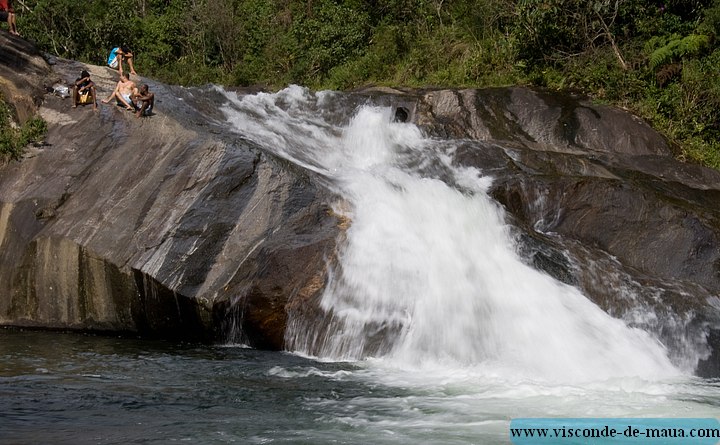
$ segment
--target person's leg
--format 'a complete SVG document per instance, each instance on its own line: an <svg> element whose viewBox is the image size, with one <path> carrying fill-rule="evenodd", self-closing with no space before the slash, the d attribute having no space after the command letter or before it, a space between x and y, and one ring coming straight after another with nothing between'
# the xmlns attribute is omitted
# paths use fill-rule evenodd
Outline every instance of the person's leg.
<svg viewBox="0 0 720 445"><path fill-rule="evenodd" d="M154 105L154 95L152 95L148 101L147 100L148 105L145 111L146 115L151 115L152 111L153 113Z"/></svg>
<svg viewBox="0 0 720 445"><path fill-rule="evenodd" d="M93 103L93 110L97 110L97 106L96 91L94 86L91 86L90 91Z"/></svg>
<svg viewBox="0 0 720 445"><path fill-rule="evenodd" d="M119 85L116 85L115 89L113 91L106 99L102 100L103 103L109 103L112 98L115 97L115 98L119 97Z"/></svg>
<svg viewBox="0 0 720 445"><path fill-rule="evenodd" d="M136 117L140 117L144 115L144 114L150 107L151 100L144 100L143 102L142 100L142 105L138 111L136 113Z"/></svg>
<svg viewBox="0 0 720 445"><path fill-rule="evenodd" d="M9 32L12 34L20 36L19 35L17 31L16 24L15 13L9 13L8 15L8 19L7 19L9 27Z"/></svg>
<svg viewBox="0 0 720 445"><path fill-rule="evenodd" d="M134 58L132 54L133 53L129 53L124 56L124 57L127 62L130 69L130 73L134 75L137 75L136 71L135 71L133 62Z"/></svg>
<svg viewBox="0 0 720 445"><path fill-rule="evenodd" d="M116 94L116 99L120 102L125 106L127 110L134 111L135 111L135 107L131 105L130 106L129 96L126 97L122 97L125 95L121 94Z"/></svg>
<svg viewBox="0 0 720 445"><path fill-rule="evenodd" d="M106 104L110 102L114 97L117 97L116 91L114 91L105 99L101 100L101 102Z"/></svg>
<svg viewBox="0 0 720 445"><path fill-rule="evenodd" d="M73 99L73 103L72 108L76 108L79 100L79 94L77 86L75 86L77 85L73 86L73 94L72 92Z"/></svg>

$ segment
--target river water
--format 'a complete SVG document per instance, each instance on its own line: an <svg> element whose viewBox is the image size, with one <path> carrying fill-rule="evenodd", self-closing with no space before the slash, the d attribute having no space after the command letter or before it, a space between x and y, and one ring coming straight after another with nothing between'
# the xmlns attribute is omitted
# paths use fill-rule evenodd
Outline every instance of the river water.
<svg viewBox="0 0 720 445"><path fill-rule="evenodd" d="M720 413L720 382L692 377L693 366L704 351L694 344L672 354L654 333L640 329L644 308L636 308L639 323L632 326L603 312L579 291L529 267L519 255L501 207L486 194L493 179L477 168L461 167L454 162L454 141L428 140L415 125L392 122L392 109L372 105L336 106L344 99L334 93L312 93L296 86L277 93L241 96L221 90L229 102L223 107L229 130L323 179L341 198L334 210L352 221L321 303L324 320L290 319L286 340L289 352L262 352L235 345L200 346L81 335L0 330L0 443L150 443L449 444L507 444L509 420L519 417L717 417Z"/></svg>
<svg viewBox="0 0 720 445"><path fill-rule="evenodd" d="M717 417L720 412L720 382L687 377L661 381L625 378L580 385L547 384L541 381L504 381L502 376L480 378L458 368L455 373L412 373L388 367L372 360L352 363L314 360L287 353L267 352L235 346L179 345L153 341L59 333L0 330L0 444L54 444L227 443L250 444L277 443L308 444L508 444L508 424L512 417L545 416L578 417Z"/></svg>

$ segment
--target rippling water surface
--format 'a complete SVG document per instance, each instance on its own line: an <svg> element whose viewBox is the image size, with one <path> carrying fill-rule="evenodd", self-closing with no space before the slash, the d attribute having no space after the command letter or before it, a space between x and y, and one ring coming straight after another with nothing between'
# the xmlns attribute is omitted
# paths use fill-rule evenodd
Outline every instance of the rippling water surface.
<svg viewBox="0 0 720 445"><path fill-rule="evenodd" d="M456 375L426 370L416 373L391 368L380 362L338 363L318 361L284 353L258 351L241 347L182 345L159 342L58 333L0 330L0 444L80 444L191 443L402 444L478 444L509 443L507 429L510 418L524 416L631 417L636 416L714 417L720 414L720 383L690 378L659 383L630 379L573 386L504 380L501 375L477 375L460 369Z"/></svg>
<svg viewBox="0 0 720 445"><path fill-rule="evenodd" d="M254 443L311 441L331 443L330 437L344 437L346 426L341 422L334 422L319 400L351 399L372 393L375 389L364 384L333 379L332 375L346 371L351 365L318 363L287 354L257 351L240 347L210 347L69 334L0 330L0 427L2 443L143 443L185 441L193 443ZM301 378L289 378L277 370L300 369L308 375Z"/></svg>

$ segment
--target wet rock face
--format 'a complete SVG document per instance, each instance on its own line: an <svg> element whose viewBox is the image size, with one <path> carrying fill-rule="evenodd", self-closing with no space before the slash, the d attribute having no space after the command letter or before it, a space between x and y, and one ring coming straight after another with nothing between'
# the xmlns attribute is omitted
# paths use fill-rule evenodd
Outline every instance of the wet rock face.
<svg viewBox="0 0 720 445"><path fill-rule="evenodd" d="M697 348L700 360L697 370L702 375L720 376L720 306L716 302L720 287L720 172L675 161L666 142L645 123L623 111L590 104L579 99L518 88L435 92L425 94L418 103L416 120L431 133L439 136L470 139L458 147L457 162L477 167L495 178L491 193L505 207L517 231L521 253L537 268L566 283L579 286L594 301L611 314L657 334L677 358ZM653 320L642 320L637 315L651 310L657 317Z"/></svg>
<svg viewBox="0 0 720 445"><path fill-rule="evenodd" d="M0 72L0 93L13 108L19 122L23 123L34 115L35 111L41 100L44 93L44 84L51 82L51 72L48 65L36 48L31 44L21 38L15 37L4 33L0 38Z"/></svg>
<svg viewBox="0 0 720 445"><path fill-rule="evenodd" d="M218 98L211 89L201 94L144 80L157 95L156 115L141 120L113 105L101 105L96 113L88 106L71 109L72 101L44 91L41 86L58 81L70 86L82 69L88 69L98 88L98 99L106 97L113 89L118 75L111 69L58 60L51 70L41 58L44 69L22 71L31 62L0 67L8 72L21 69L22 75L9 74L3 81L16 90L36 92L29 84L40 86L41 106L32 108L48 121L47 146L30 149L23 161L7 164L0 173L0 325L7 325L128 332L149 336L208 341L224 339L232 326L251 344L266 348L281 349L287 316L285 307L295 298L310 298L325 280L326 262L332 256L338 231L336 218L328 210L335 197L309 175L218 129ZM39 65L35 55L27 56Z"/></svg>
<svg viewBox="0 0 720 445"><path fill-rule="evenodd" d="M427 128L433 133L455 138L470 138L475 140L513 142L529 145L543 150L556 152L609 153L629 155L651 155L668 156L672 153L664 139L635 116L614 108L593 105L571 96L516 87L457 91L443 90L426 93L420 100L417 107L417 123Z"/></svg>
<svg viewBox="0 0 720 445"><path fill-rule="evenodd" d="M666 142L647 125L627 113L605 107L597 107L573 98L553 96L524 89L511 88L485 91L441 91L427 94L419 107L424 109L420 122L427 120L430 131L493 143L463 147L459 152L458 161L484 169L496 178L492 194L523 224L536 232L557 234L601 249L619 258L624 264L667 280L685 280L702 285L712 293L720 291L718 235L720 226L720 172L675 161Z"/></svg>

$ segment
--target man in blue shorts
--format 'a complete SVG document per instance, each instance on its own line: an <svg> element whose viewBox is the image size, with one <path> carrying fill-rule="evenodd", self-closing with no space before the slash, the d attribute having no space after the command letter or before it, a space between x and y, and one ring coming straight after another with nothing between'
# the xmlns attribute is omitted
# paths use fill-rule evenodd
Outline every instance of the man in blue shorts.
<svg viewBox="0 0 720 445"><path fill-rule="evenodd" d="M126 61L130 69L130 74L136 75L133 63L133 55L127 46L120 46L112 49L108 58L107 62L108 66L114 69L118 69L120 74L123 75L123 62Z"/></svg>

